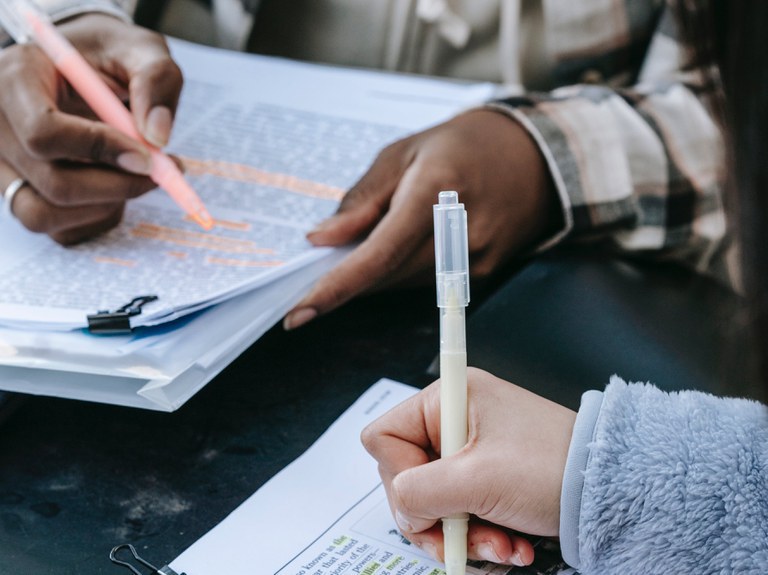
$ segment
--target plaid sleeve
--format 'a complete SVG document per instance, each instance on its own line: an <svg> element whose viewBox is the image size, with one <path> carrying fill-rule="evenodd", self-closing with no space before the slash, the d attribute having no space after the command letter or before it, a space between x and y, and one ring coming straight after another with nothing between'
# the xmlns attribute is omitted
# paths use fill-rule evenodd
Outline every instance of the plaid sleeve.
<svg viewBox="0 0 768 575"><path fill-rule="evenodd" d="M719 270L726 229L722 200L724 151L722 134L711 113L710 101L715 87L704 81L705 75L688 69L685 62L688 52L677 40L676 28L670 10L666 10L657 27L634 85L626 88L614 88L603 85L572 85L544 94L532 94L496 101L488 105L512 116L526 128L538 144L548 164L562 203L565 228L542 247L548 247L564 239L604 239L621 250L665 256L683 261L698 270L723 275Z"/></svg>
<svg viewBox="0 0 768 575"><path fill-rule="evenodd" d="M110 14L127 21L131 21L130 13L132 15L135 5L135 0L37 0L37 3L51 16L54 21L62 20L69 17L88 12L98 12ZM12 40L1 27L0 29L0 46L7 46L11 44Z"/></svg>

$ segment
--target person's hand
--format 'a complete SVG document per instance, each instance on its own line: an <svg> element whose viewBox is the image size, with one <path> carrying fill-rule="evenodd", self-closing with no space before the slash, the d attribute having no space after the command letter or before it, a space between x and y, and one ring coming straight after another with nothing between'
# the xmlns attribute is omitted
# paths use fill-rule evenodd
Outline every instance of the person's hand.
<svg viewBox="0 0 768 575"><path fill-rule="evenodd" d="M558 536L562 479L576 413L481 370L469 368L468 373L468 444L453 456L440 459L440 420L439 381L399 405L367 427L362 434L363 444L377 461L393 514L403 534L416 545L430 552L439 560L443 560L443 540L439 518L464 511L472 514L468 538L468 557L516 565L531 564L534 552L531 543L506 529L542 536Z"/></svg>
<svg viewBox="0 0 768 575"><path fill-rule="evenodd" d="M149 178L150 158L148 148L98 120L58 73L48 58L35 45L15 45L0 51L0 172L0 192L18 177L27 182L13 198L12 213L30 230L45 233L64 244L75 243L112 227L120 221L125 201L156 187ZM165 40L157 34L106 15L91 13L61 23L60 29L121 98L129 103L139 131L148 142L159 147L167 144L182 84L181 72L171 58Z"/></svg>
<svg viewBox="0 0 768 575"><path fill-rule="evenodd" d="M488 110L475 110L460 115L445 123L394 143L383 150L368 171L347 193L337 213L307 235L314 245L339 246L366 237L342 263L319 281L310 293L285 317L284 328L291 329L335 308L355 296L375 286L427 282L434 268L432 206L441 190L456 190L467 209L471 273L476 277L486 277L516 254L557 231L561 219L559 202L543 157L529 134L514 120L499 112Z"/></svg>

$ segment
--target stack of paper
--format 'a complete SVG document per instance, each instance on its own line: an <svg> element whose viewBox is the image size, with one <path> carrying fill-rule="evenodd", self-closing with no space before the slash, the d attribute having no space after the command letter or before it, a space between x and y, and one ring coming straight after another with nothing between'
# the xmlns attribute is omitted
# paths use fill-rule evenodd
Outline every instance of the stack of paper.
<svg viewBox="0 0 768 575"><path fill-rule="evenodd" d="M188 178L216 220L216 228L207 234L186 218L164 193L158 190L129 203L122 225L105 235L72 248L63 248L44 236L29 234L16 221L3 221L0 230L1 245L13 247L0 252L0 366L0 388L168 410L178 407L289 310L343 254L335 250L312 248L304 234L334 212L345 191L363 173L383 145L490 97L493 85L467 85L385 74L318 66L212 49L174 41L171 48L185 75L185 85L170 151L183 159ZM98 337L86 332L88 314L120 308L136 297L158 296L129 321L137 330L128 336Z"/></svg>

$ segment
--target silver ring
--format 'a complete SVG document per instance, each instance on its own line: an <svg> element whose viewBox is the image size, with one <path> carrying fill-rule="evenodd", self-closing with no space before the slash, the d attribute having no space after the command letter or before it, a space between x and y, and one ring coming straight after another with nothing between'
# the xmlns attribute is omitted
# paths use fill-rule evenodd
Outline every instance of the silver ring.
<svg viewBox="0 0 768 575"><path fill-rule="evenodd" d="M16 178L5 188L3 195L3 203L2 210L4 218L13 217L12 207L15 196L20 189L27 185L27 181L22 178Z"/></svg>

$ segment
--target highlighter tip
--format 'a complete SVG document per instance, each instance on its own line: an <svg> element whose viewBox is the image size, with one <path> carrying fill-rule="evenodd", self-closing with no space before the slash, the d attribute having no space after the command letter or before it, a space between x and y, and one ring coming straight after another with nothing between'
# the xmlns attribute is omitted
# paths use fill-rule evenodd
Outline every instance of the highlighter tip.
<svg viewBox="0 0 768 575"><path fill-rule="evenodd" d="M198 213L189 214L191 218L206 231L212 230L215 224L214 220L207 212L202 214Z"/></svg>

